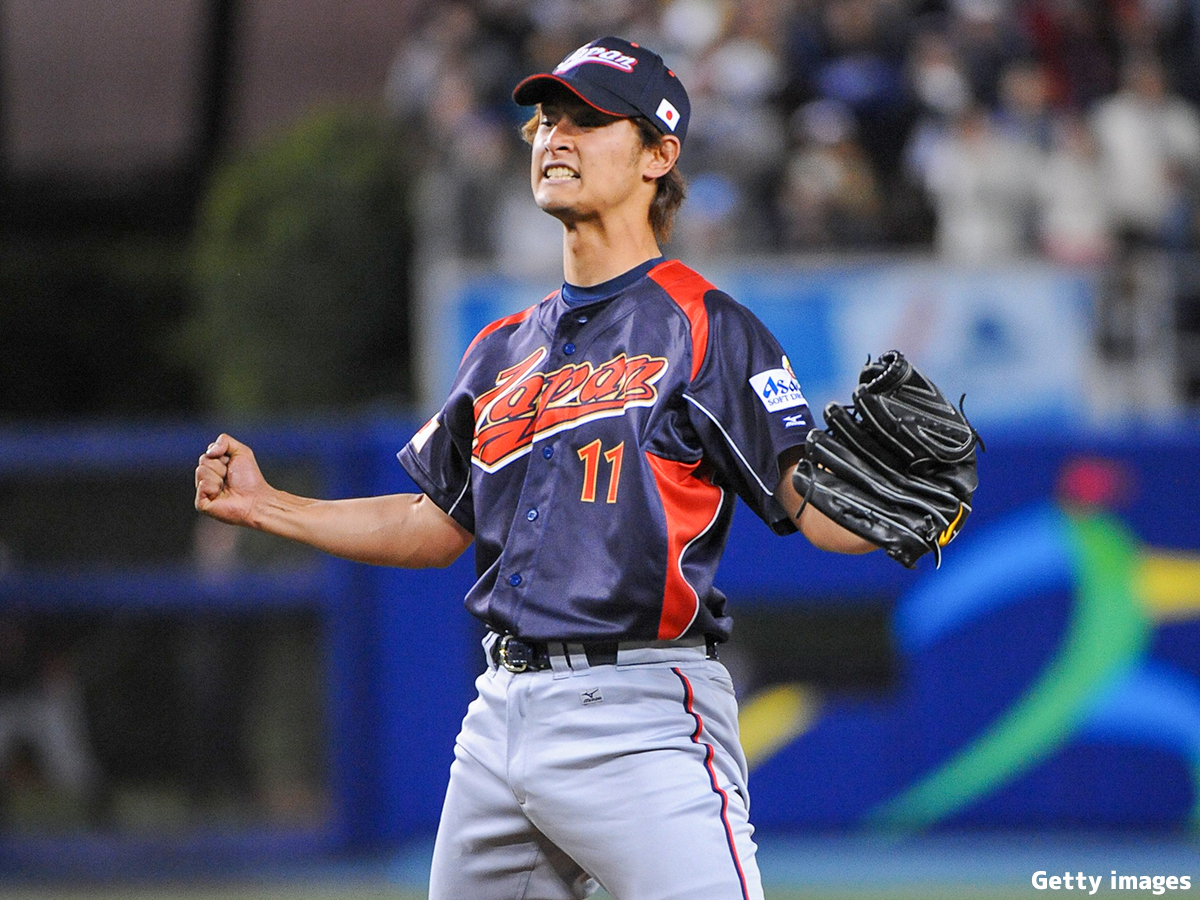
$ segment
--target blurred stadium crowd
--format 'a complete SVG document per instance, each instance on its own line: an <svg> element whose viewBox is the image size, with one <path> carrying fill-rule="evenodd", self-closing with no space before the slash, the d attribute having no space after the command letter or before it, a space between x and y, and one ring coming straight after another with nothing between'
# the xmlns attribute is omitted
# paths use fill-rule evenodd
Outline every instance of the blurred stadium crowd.
<svg viewBox="0 0 1200 900"><path fill-rule="evenodd" d="M1031 254L1072 264L1106 264L1128 248L1192 249L1196 246L1200 176L1200 4L1183 0L676 0L664 3L484 0L428 5L396 55L387 88L388 108L422 138L428 162L423 233L438 253L499 264L558 261L557 230L529 203L523 175L527 158L511 134L525 113L508 96L513 85L531 70L547 71L576 46L601 34L618 34L658 49L680 74L691 95L695 114L682 167L690 185L672 253L838 251L933 245L945 260L990 261Z"/></svg>

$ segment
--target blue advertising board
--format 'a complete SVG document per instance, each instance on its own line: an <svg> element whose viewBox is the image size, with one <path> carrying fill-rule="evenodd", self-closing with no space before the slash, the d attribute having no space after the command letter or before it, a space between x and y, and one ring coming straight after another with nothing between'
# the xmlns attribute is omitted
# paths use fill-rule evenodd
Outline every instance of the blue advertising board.
<svg viewBox="0 0 1200 900"><path fill-rule="evenodd" d="M853 263L824 264L791 260L699 266L708 280L750 308L780 340L815 411L831 401L846 402L864 361L889 349L900 349L948 392L967 395L967 409L978 424L1025 422L1048 416L1089 419L1103 390L1094 353L1093 322L1098 286L1094 272L1034 262L979 268L956 268L921 260L883 258ZM424 319L424 405L431 410L441 404L463 352L477 332L496 319L533 305L559 286L555 282L447 268L427 281Z"/></svg>

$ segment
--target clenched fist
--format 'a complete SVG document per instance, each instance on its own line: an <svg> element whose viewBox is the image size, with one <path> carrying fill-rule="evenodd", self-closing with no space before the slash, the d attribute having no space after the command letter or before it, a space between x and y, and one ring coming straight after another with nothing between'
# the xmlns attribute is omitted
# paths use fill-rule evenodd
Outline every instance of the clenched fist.
<svg viewBox="0 0 1200 900"><path fill-rule="evenodd" d="M270 488L265 481L250 447L225 434L221 434L200 457L195 473L196 494L194 504L197 510L222 522L239 525L253 525L252 517L255 505Z"/></svg>

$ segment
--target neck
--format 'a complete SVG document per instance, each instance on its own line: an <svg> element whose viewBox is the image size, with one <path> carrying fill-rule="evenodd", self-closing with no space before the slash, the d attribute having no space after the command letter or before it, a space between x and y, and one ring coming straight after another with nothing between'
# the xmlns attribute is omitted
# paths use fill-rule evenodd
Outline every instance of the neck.
<svg viewBox="0 0 1200 900"><path fill-rule="evenodd" d="M564 278L568 283L584 287L596 285L616 277L661 254L652 230L647 223L625 227L601 226L597 223L564 224L563 251Z"/></svg>

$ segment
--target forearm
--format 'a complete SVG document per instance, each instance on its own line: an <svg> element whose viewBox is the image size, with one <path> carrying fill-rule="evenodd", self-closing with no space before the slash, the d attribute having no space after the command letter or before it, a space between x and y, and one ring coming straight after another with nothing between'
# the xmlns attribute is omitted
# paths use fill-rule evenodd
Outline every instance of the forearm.
<svg viewBox="0 0 1200 900"><path fill-rule="evenodd" d="M811 544L821 550L846 554L862 554L878 549L876 545L846 529L826 516L815 507L810 505L805 507L800 516L798 527Z"/></svg>
<svg viewBox="0 0 1200 900"><path fill-rule="evenodd" d="M271 489L255 503L249 523L253 528L302 543L338 557L371 564L407 568L442 567L450 564L470 545L472 536L423 494L400 494L337 500L314 500Z"/></svg>
<svg viewBox="0 0 1200 900"><path fill-rule="evenodd" d="M777 497L793 520L799 515L797 526L806 539L818 549L845 554L862 554L877 549L876 545L862 538L833 521L812 505L803 505L803 499L795 490L792 483L792 474L795 468L793 464L786 467L777 489Z"/></svg>

